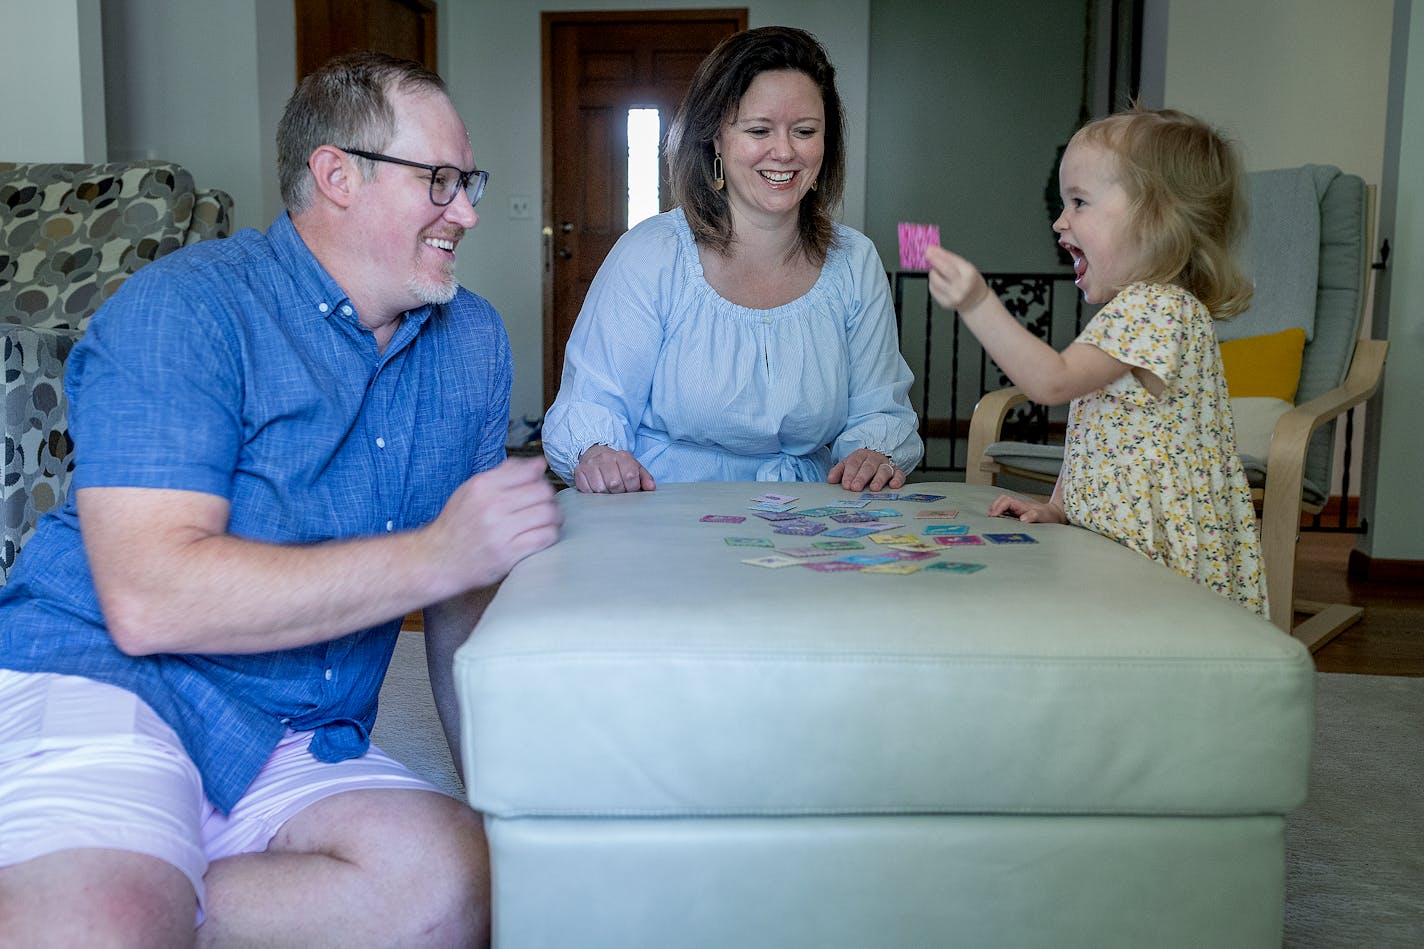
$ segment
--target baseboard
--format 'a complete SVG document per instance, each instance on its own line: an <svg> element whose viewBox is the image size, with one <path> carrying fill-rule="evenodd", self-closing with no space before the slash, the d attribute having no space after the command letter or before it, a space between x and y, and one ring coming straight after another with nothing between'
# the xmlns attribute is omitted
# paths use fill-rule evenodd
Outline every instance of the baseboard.
<svg viewBox="0 0 1424 949"><path fill-rule="evenodd" d="M1424 584L1424 561L1374 558L1357 549L1352 549L1349 554L1347 574L1351 580L1366 581L1388 584L1411 585Z"/></svg>

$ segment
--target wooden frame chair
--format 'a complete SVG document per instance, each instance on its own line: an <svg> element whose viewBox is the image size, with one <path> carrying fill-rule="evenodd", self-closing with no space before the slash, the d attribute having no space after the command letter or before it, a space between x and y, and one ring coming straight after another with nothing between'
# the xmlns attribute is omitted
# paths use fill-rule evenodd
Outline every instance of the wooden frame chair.
<svg viewBox="0 0 1424 949"><path fill-rule="evenodd" d="M1361 179L1327 166L1307 166L1303 168L1252 174L1253 228L1278 225L1281 218L1267 214L1257 224L1253 211L1282 175L1314 185L1319 201L1319 254L1313 310L1302 323L1310 334L1304 348L1300 382L1294 406L1275 422L1266 459L1242 455L1258 508L1272 622L1314 651L1359 619L1363 608L1296 597L1295 558L1302 514L1319 514L1327 500L1332 482L1335 419L1371 397L1381 382L1388 343L1382 340L1357 338L1370 289L1370 242L1373 231L1374 193ZM1012 479L1052 487L1064 456L1062 446L1003 441L1000 433L1010 412L1028 399L1014 386L985 394L976 407L968 435L966 478L969 483L1000 484ZM1222 338L1242 338L1280 330L1281 323L1253 322L1250 314L1239 321L1217 325ZM1270 266L1269 238L1257 242L1257 259ZM1253 309L1269 310L1270 300L1258 300ZM1295 625L1296 612L1309 616ZM1262 268L1257 266L1259 296Z"/></svg>

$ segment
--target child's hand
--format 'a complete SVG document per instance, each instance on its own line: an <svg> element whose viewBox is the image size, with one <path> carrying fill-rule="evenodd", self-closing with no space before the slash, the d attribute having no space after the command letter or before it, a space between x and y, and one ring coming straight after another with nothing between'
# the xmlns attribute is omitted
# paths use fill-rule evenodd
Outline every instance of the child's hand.
<svg viewBox="0 0 1424 949"><path fill-rule="evenodd" d="M1061 507L1052 502L1036 502L1012 495L1005 494L996 499L988 508L988 514L995 517L1000 516L1015 517L1025 523L1068 523L1065 513Z"/></svg>
<svg viewBox="0 0 1424 949"><path fill-rule="evenodd" d="M931 294L938 304L945 309L965 310L973 308L989 294L989 288L979 271L967 260L938 246L928 246L924 253L930 266L928 283Z"/></svg>

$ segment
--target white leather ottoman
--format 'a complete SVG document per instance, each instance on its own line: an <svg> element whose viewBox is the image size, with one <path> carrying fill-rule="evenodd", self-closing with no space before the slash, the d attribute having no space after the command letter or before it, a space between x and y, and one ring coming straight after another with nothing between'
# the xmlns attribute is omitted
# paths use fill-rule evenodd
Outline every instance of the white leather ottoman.
<svg viewBox="0 0 1424 949"><path fill-rule="evenodd" d="M880 575L755 568L739 561L765 551L725 545L724 535L774 537L778 548L821 539L780 536L754 516L738 525L700 523L701 514L748 514L749 498L768 490L800 495L802 508L849 496L830 485L667 484L646 495L560 495L566 521L561 542L516 567L456 660L470 803L485 813L493 861L496 944L500 947L931 947L1280 946L1284 872L1283 816L1304 800L1312 724L1312 663L1303 647L1265 621L1132 552L1081 529L984 518L995 488L919 483L901 490L949 495L934 505L888 502L903 511L955 507L972 532L1030 532L1038 544L949 548L941 559L980 561L981 572Z"/></svg>

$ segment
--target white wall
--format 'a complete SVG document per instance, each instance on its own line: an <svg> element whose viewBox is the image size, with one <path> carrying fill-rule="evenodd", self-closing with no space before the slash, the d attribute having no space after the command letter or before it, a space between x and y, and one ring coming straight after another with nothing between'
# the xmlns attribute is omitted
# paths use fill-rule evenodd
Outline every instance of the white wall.
<svg viewBox="0 0 1424 949"><path fill-rule="evenodd" d="M4 129L4 142L0 149L0 160L52 162L102 162L106 156L104 76L99 0L0 0L0 86L6 90L0 97L0 129Z"/></svg>
<svg viewBox="0 0 1424 949"><path fill-rule="evenodd" d="M516 359L512 415L542 415L543 316L541 218L510 220L509 195L531 196L535 209L542 209L541 10L558 11L708 7L708 3L684 0L652 4L630 0L564 0L554 3L501 0L497 2L448 2L440 4L441 71L470 130L476 161L492 173L477 232L463 243L458 272L462 283L490 299L504 317ZM746 3L750 27L778 24L805 28L820 38L836 68L847 115L847 185L843 221L862 229L865 205L869 0L762 0Z"/></svg>
<svg viewBox="0 0 1424 949"><path fill-rule="evenodd" d="M220 4L180 2L176 0L105 0L103 7L104 45L109 96L108 121L109 155L115 161L158 158L179 162L193 173L199 187L220 187L233 197L237 227L264 227L280 208L275 181L275 127L295 81L294 10L289 0L237 0Z"/></svg>
<svg viewBox="0 0 1424 949"><path fill-rule="evenodd" d="M1163 104L1201 115L1238 137L1248 169L1267 169L1310 163L1333 164L1378 184L1383 162L1385 106L1388 86L1388 53L1394 0L1250 0L1194 0L1169 4Z"/></svg>
<svg viewBox="0 0 1424 949"><path fill-rule="evenodd" d="M1247 169L1258 170L1307 164L1333 164L1378 186L1382 180L1385 152L1385 122L1394 0L1352 0L1346 16L1337 0L1195 0L1155 5L1154 15L1165 17L1165 48L1158 62L1149 57L1146 68L1160 70L1161 104L1197 114L1220 127L1239 142ZM1357 411L1350 494L1367 495L1360 459L1364 452L1365 408ZM1344 421L1337 428L1334 494L1341 494L1344 446ZM1362 335L1369 335L1369 314Z"/></svg>
<svg viewBox="0 0 1424 949"><path fill-rule="evenodd" d="M1077 128L1084 91L1083 4L1044 3L1039 0L1000 0L993 4L926 3L922 0L875 0L869 42L872 69L870 131L875 144L865 227L890 269L898 269L898 222L920 221L939 225L942 245L964 255L985 271L1062 271L1044 190L1051 180L1056 198L1057 152ZM921 284L909 291L924 300Z"/></svg>

